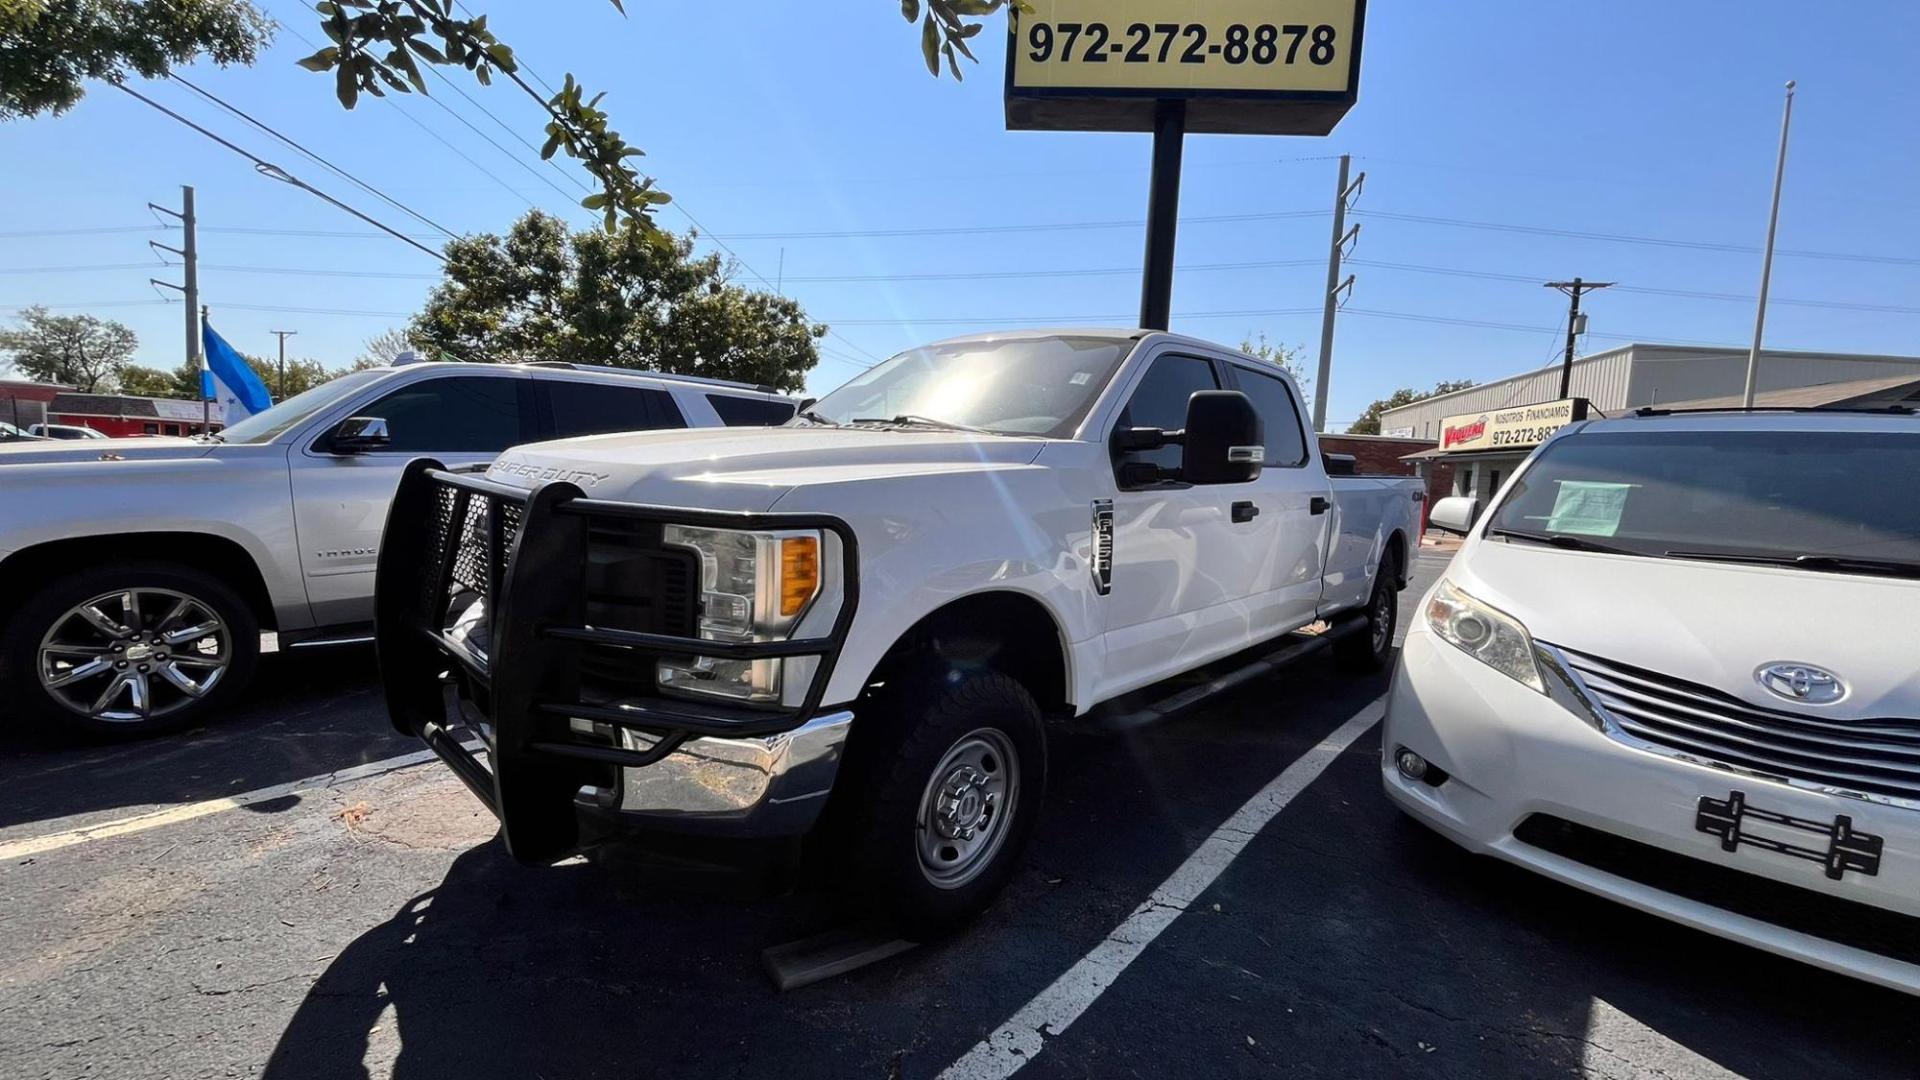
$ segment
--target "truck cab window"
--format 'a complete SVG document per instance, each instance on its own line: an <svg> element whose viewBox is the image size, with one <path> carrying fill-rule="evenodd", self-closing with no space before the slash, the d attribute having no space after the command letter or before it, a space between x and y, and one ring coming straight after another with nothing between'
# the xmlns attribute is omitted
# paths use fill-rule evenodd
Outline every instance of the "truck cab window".
<svg viewBox="0 0 1920 1080"><path fill-rule="evenodd" d="M386 452L418 453L441 452L496 452L529 440L531 433L523 433L519 402L520 379L508 377L462 376L431 379L404 387L355 412L387 420L390 438Z"/></svg>
<svg viewBox="0 0 1920 1080"><path fill-rule="evenodd" d="M1247 395L1261 419L1265 442L1265 461L1268 466L1299 467L1306 463L1308 455L1299 409L1287 384L1281 379L1236 366L1239 388Z"/></svg>
<svg viewBox="0 0 1920 1080"><path fill-rule="evenodd" d="M1182 429L1185 424L1188 401L1194 392L1220 389L1212 362L1196 357L1170 354L1156 358L1119 416L1116 428L1155 427L1167 430ZM1120 461L1153 463L1164 469L1177 469L1182 461L1182 447L1167 446L1154 450L1129 452L1121 456Z"/></svg>
<svg viewBox="0 0 1920 1080"><path fill-rule="evenodd" d="M600 383L554 381L541 384L547 396L553 428L552 437L559 438L616 432L685 427L684 419L668 393L657 389L614 386Z"/></svg>

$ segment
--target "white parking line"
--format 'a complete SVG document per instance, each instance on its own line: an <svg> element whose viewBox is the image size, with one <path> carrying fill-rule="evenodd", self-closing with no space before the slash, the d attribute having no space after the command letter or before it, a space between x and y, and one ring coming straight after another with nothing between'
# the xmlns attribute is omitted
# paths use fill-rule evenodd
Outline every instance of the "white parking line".
<svg viewBox="0 0 1920 1080"><path fill-rule="evenodd" d="M416 752L231 796L182 805L40 836L0 843L0 863L37 855L91 841L137 833L307 791L329 788L347 782L378 776L433 760L435 756L431 749Z"/></svg>
<svg viewBox="0 0 1920 1080"><path fill-rule="evenodd" d="M1287 767L1207 838L1137 909L1088 954L941 1074L941 1080L1006 1080L1044 1049L1045 1039L1063 1034L1120 976L1124 970L1218 878L1257 834L1331 763L1383 717L1384 705L1376 700Z"/></svg>

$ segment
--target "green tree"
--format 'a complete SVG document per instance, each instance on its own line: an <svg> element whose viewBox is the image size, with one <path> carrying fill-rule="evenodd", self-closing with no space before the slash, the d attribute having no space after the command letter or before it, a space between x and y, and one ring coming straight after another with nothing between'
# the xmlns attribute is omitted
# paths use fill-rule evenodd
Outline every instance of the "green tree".
<svg viewBox="0 0 1920 1080"><path fill-rule="evenodd" d="M1471 388L1477 384L1473 380L1441 381L1430 391L1420 391L1409 388L1401 388L1387 398L1375 400L1363 412L1360 418L1347 428L1346 434L1381 434L1380 419L1384 411L1405 406L1429 398Z"/></svg>
<svg viewBox="0 0 1920 1080"><path fill-rule="evenodd" d="M6 354L12 366L32 379L63 384L89 393L112 389L117 372L128 363L137 347L137 337L131 329L122 324L88 315L59 316L40 305L22 310L17 329L0 331L0 354Z"/></svg>
<svg viewBox="0 0 1920 1080"><path fill-rule="evenodd" d="M293 358L287 359L283 374L277 359L262 357L251 354L242 355L268 390L273 400L278 402L332 379L341 373L327 370L318 360Z"/></svg>
<svg viewBox="0 0 1920 1080"><path fill-rule="evenodd" d="M449 242L444 276L407 332L416 345L460 359L491 362L570 361L742 380L797 391L818 361L816 341L827 329L810 322L797 301L731 284L718 255L694 257L692 239L626 222L614 231L571 231L562 220L534 210L513 225L504 237L486 233Z"/></svg>
<svg viewBox="0 0 1920 1080"><path fill-rule="evenodd" d="M1289 347L1270 344L1264 332L1256 337L1251 335L1244 337L1239 347L1242 352L1280 368L1293 378L1303 396L1302 408L1310 411L1312 379L1304 369L1301 358L1304 350L1302 346Z"/></svg>
<svg viewBox="0 0 1920 1080"><path fill-rule="evenodd" d="M118 374L119 392L140 397L169 398L188 396L181 394L174 372L165 371L155 368L131 364L122 368Z"/></svg>
<svg viewBox="0 0 1920 1080"><path fill-rule="evenodd" d="M361 353L349 370L363 370L369 368L389 365L403 353L416 350L408 331L400 329L390 329L364 340Z"/></svg>
<svg viewBox="0 0 1920 1080"><path fill-rule="evenodd" d="M330 44L299 62L310 71L332 74L336 94L345 108L353 109L361 93L428 92L420 65L464 69L485 86L499 73L540 105L548 117L543 158L565 149L602 187L582 200L583 207L602 212L609 232L621 217L651 229L651 212L670 198L629 163L644 152L625 141L598 106L605 93L585 99L586 91L569 72L561 89L548 97L523 80L512 49L488 31L486 14L471 15L457 0L323 0L313 5ZM155 79L203 55L221 64L252 64L270 37L271 19L245 0L0 0L0 120L67 110L84 96L84 82L93 77L119 84L132 74ZM975 59L966 43L985 27L979 19L1003 9L1031 10L1023 0L924 0L904 0L899 0L902 17L920 27L920 47L930 72L938 77L943 57L956 80L961 74L957 56ZM609 0L624 15L624 0Z"/></svg>
<svg viewBox="0 0 1920 1080"><path fill-rule="evenodd" d="M83 97L87 79L102 79L119 84L132 74L147 78L163 78L171 68L204 56L221 65L251 65L270 38L271 20L246 0L167 0L158 3L129 0L0 0L0 120L66 112Z"/></svg>

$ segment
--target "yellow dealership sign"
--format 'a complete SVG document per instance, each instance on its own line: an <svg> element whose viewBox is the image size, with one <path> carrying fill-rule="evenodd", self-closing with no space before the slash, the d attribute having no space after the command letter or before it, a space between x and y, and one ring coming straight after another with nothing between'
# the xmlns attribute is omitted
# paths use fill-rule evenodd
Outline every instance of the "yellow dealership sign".
<svg viewBox="0 0 1920 1080"><path fill-rule="evenodd" d="M1586 418L1588 405L1586 399L1575 398L1446 417L1441 425L1439 450L1443 453L1489 450L1529 448L1543 442L1566 425Z"/></svg>
<svg viewBox="0 0 1920 1080"><path fill-rule="evenodd" d="M1012 129L1152 131L1156 100L1185 100L1187 132L1325 135L1356 101L1365 0L1029 0L1030 10L1011 19L1007 84L1007 124Z"/></svg>

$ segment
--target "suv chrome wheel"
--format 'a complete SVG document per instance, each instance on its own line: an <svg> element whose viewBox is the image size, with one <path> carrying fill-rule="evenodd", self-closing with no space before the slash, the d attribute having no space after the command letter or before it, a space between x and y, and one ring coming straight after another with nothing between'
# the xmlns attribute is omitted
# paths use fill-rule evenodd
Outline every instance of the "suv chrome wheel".
<svg viewBox="0 0 1920 1080"><path fill-rule="evenodd" d="M921 869L929 882L942 889L957 889L969 883L990 864L1006 840L1020 794L1017 750L1006 734L994 728L979 728L962 737L950 748L933 771L920 801L917 825L917 844Z"/></svg>
<svg viewBox="0 0 1920 1080"><path fill-rule="evenodd" d="M73 607L53 623L38 646L37 675L48 695L71 711L103 721L134 724L163 717L187 707L211 692L228 670L234 655L230 628L209 605L186 593L160 588L134 588L102 594Z"/></svg>

